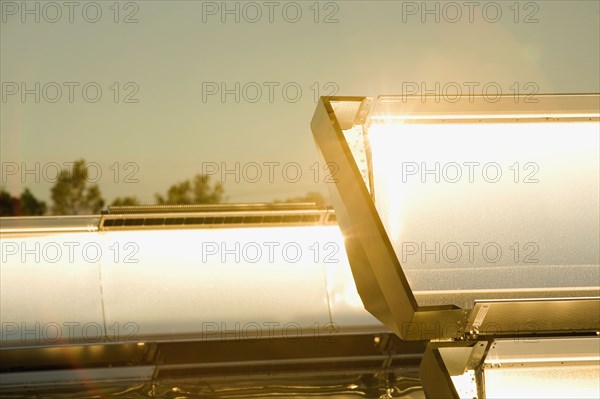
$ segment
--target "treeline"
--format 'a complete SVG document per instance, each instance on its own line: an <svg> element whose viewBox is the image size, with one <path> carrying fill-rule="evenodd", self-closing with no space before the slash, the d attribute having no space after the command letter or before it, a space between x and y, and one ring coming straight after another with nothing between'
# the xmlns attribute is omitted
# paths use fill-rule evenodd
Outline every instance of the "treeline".
<svg viewBox="0 0 600 399"><path fill-rule="evenodd" d="M81 159L75 162L72 169L61 171L51 189L51 197L52 203L49 208L44 201L38 200L27 187L20 196L13 196L3 188L0 188L0 216L35 216L51 214L56 215L70 215L97 214L105 207L106 202L103 198L98 184L90 184L88 177L88 171L85 160ZM203 204L220 203L225 200L224 189L221 183L210 184L210 176L198 174L193 178L172 185L167 191L165 195L155 194L155 203L163 205L188 204ZM113 206L134 205L141 205L140 200L135 196L125 196L117 198L109 205Z"/></svg>
<svg viewBox="0 0 600 399"><path fill-rule="evenodd" d="M98 184L90 184L88 177L88 171L85 160L81 159L75 162L72 169L61 171L51 189L51 196L52 204L48 207L45 202L37 199L27 187L19 196L13 196L3 188L0 188L0 216L21 216L97 214L107 205L101 194ZM164 195L155 194L155 204L166 205L209 204L221 203L226 200L223 185L218 182L211 185L210 176L199 174L192 178L171 185ZM277 200L273 202L314 202L322 206L326 204L322 195L317 192L310 192L304 196L291 198L284 200ZM137 196L123 196L115 199L109 206L129 206L142 205Z"/></svg>

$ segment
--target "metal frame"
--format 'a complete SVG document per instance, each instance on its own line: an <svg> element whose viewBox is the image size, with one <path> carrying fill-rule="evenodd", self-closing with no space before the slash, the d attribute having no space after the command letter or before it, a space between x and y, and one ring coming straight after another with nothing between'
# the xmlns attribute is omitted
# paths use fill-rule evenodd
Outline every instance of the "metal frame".
<svg viewBox="0 0 600 399"><path fill-rule="evenodd" d="M413 122L424 123L430 122L437 123L482 123L490 122L497 123L502 122L511 123L526 120L530 122L539 122L558 121L564 119L571 121L597 121L600 116L600 94L536 94L535 96L521 95L502 95L492 98L485 96L468 96L457 97L456 101L442 101L435 95L395 96L380 96L377 108L373 113L372 118L391 118L409 123Z"/></svg>
<svg viewBox="0 0 600 399"><path fill-rule="evenodd" d="M342 132L342 126L349 127L353 125L355 116L343 109L344 119L339 120L332 106L333 102L342 101L361 104L367 99L363 97L323 97L319 102L311 124L315 140L326 161L330 162L337 168L331 194L339 225L345 238L345 245L355 282L366 309L400 337L406 340L420 340L442 338L456 338L461 336L468 312L451 305L440 307L419 307L395 253L369 193ZM363 117L367 114L358 112L358 117ZM357 111L364 107L357 106Z"/></svg>
<svg viewBox="0 0 600 399"><path fill-rule="evenodd" d="M433 307L419 307L374 204L372 187L367 187L343 131L365 122L373 100L366 97L321 97L310 125L318 148L336 179L330 186L331 197L344 238L347 253L357 288L366 309L400 337L405 340L462 339L483 334L472 326L478 314L452 305ZM382 97L383 105L371 113L383 117L392 113L407 123L429 121L436 123L451 123L458 122L481 123L482 121L509 122L527 120L528 122L569 121L598 121L600 116L600 94L567 94L563 95L538 95L533 102L528 102L525 97L503 96L494 104L482 97L463 99L459 106L438 101L432 96ZM496 314L506 329L487 332L491 336L506 335L594 333L600 329L600 317L594 310L600 308L600 297L586 298L552 299L520 301L491 301L486 305L493 310L490 315ZM535 330L522 328L531 312L552 320ZM488 315L487 323L499 322ZM527 312L513 312L524 307L528 308ZM512 322L512 327L506 323L507 314ZM398 104L405 112L398 113ZM369 149L366 145L367 158Z"/></svg>
<svg viewBox="0 0 600 399"><path fill-rule="evenodd" d="M461 395L457 391L450 377L460 375L469 370L473 370L478 376L475 382L477 398L485 398L485 388L481 377L482 373L484 360L491 347L493 341L489 340L482 341L440 342L430 342L425 349L419 372L427 399L440 398L446 398L459 399Z"/></svg>
<svg viewBox="0 0 600 399"><path fill-rule="evenodd" d="M8 217L0 218L0 236L34 234L39 233L82 232L137 230L149 230L239 227L318 225L336 225L336 217L334 211L330 208L320 207L311 203L257 204L227 204L164 206L133 206L111 207L100 215L22 217Z"/></svg>
<svg viewBox="0 0 600 399"><path fill-rule="evenodd" d="M424 342L405 342L390 333L341 335L319 339L309 335L293 339L281 338L217 341L192 340L188 341L139 341L98 344L88 344L0 349L0 394L23 396L42 393L56 397L64 397L68 391L81 392L82 383L97 389L97 395L104 397L131 388L132 384L172 384L177 386L202 382L230 388L233 380L236 388L251 386L256 389L255 396L267 396L274 378L299 388L314 385L312 392L324 383L336 378L344 383L342 396L348 393L348 384L356 382L371 386L371 392L378 392L383 382L394 377L411 377L410 390L421 391L418 379L419 366L426 346ZM214 397L214 392L206 391L207 397ZM356 386L358 393L364 388ZM265 382L262 387L256 381Z"/></svg>

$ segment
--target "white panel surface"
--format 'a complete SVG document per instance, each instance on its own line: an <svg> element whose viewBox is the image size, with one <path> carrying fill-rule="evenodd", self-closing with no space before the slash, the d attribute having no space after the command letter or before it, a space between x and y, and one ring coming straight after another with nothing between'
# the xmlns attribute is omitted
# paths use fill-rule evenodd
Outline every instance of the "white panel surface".
<svg viewBox="0 0 600 399"><path fill-rule="evenodd" d="M80 340L99 341L104 335L100 281L100 261L110 255L97 233L56 233L54 234L35 234L28 237L3 235L1 241L0 294L0 310L1 328L0 343L14 345L54 343L61 341L70 342Z"/></svg>
<svg viewBox="0 0 600 399"><path fill-rule="evenodd" d="M135 341L145 337L226 339L261 338L284 335L291 339L309 334L329 337L339 333L361 331L383 331L384 327L364 309L353 280L339 228L335 226L304 226L298 227L224 228L114 231L110 232L3 235L2 239L1 300L2 344L57 344L56 333L66 342L97 342L106 339L118 341Z"/></svg>
<svg viewBox="0 0 600 399"><path fill-rule="evenodd" d="M600 174L600 127L597 122L489 123L442 123L404 124L396 122L371 125L369 133L372 155L376 206L404 270L414 291L517 290L562 289L596 288L600 287Z"/></svg>
<svg viewBox="0 0 600 399"><path fill-rule="evenodd" d="M107 326L134 322L140 335L202 333L209 338L234 338L270 334L282 328L288 328L290 334L297 334L298 327L324 326L330 322L324 265L314 261L324 257L323 247L336 228L318 227L282 227L278 228L248 228L114 232L106 235L109 246L127 247L131 258L117 262L110 260L103 264L103 288ZM231 334L215 333L230 330Z"/></svg>

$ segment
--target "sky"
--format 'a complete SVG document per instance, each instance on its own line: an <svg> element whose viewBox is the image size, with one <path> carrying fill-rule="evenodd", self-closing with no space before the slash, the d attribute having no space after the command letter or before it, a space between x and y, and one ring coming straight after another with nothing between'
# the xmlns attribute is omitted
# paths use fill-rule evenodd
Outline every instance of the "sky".
<svg viewBox="0 0 600 399"><path fill-rule="evenodd" d="M71 162L83 158L90 163L90 181L98 183L104 198L110 203L117 196L134 195L144 203L153 203L155 193L164 193L171 184L204 173L224 184L228 202L262 202L302 195L311 190L327 194L325 165L318 155L309 126L319 95L362 95L406 94L410 88L418 87L419 92L459 86L468 91L466 83L476 82L475 94L481 94L484 87L500 88L506 95L518 90L524 93L600 92L600 1L584 1L411 2L401 1L277 1L239 2L173 1L19 2L1 0L0 77L2 84L0 135L3 186L15 196L27 186L39 198L47 201L58 170L69 169Z"/></svg>

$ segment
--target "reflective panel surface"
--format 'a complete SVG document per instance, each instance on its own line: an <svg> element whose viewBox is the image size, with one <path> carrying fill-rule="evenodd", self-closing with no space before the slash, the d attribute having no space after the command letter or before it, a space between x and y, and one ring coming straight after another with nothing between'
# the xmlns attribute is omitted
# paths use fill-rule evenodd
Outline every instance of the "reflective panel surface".
<svg viewBox="0 0 600 399"><path fill-rule="evenodd" d="M526 99L504 98L496 104L483 99L463 98L455 104L441 103L434 98L381 97L372 107L369 114L362 123L350 126L340 122L347 142L404 272L415 294L423 291L440 293L437 297L421 298L419 305L437 305L451 302L462 307L471 307L473 299L575 296L597 296L600 292L600 126L594 105L598 96L549 96L540 98L539 103L518 102Z"/></svg>

